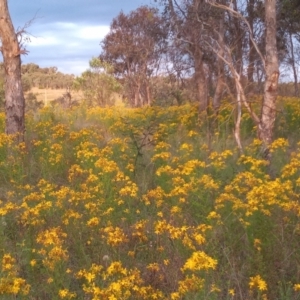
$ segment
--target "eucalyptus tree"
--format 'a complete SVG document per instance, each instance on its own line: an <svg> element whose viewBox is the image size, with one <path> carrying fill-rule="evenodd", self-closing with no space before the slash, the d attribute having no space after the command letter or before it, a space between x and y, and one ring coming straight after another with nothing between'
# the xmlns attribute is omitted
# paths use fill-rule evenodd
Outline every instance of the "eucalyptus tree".
<svg viewBox="0 0 300 300"><path fill-rule="evenodd" d="M23 141L24 137L25 125L24 114L25 116L25 103L21 79L21 54L25 54L27 51L20 46L20 37L25 32L16 33L11 19L8 7L7 0L0 0L0 37L2 45L0 49L2 53L5 73L5 102L6 124L6 134L17 134L17 141Z"/></svg>
<svg viewBox="0 0 300 300"><path fill-rule="evenodd" d="M179 69L178 65L186 66L176 73L178 75L184 70L185 72L188 68L190 75L195 83L197 94L197 100L199 104L199 111L201 112L206 110L208 106L208 89L208 80L212 69L207 66L212 63L211 51L207 47L204 41L209 33L207 24L212 19L211 6L203 0L190 0L184 1L166 0L162 2L165 8L164 17L169 23L171 34L172 45L181 56L181 59L171 63Z"/></svg>
<svg viewBox="0 0 300 300"><path fill-rule="evenodd" d="M133 106L151 105L152 100L150 79L154 76L159 69L160 62L163 54L166 50L166 32L161 18L157 9L145 6L141 6L127 15L122 12L115 18L114 18L110 27L110 31L101 43L102 51L100 55L100 59L109 63L114 69L114 73L123 84L127 92L127 96Z"/></svg>
<svg viewBox="0 0 300 300"><path fill-rule="evenodd" d="M185 71L188 66L191 73L187 74L193 79L197 88L197 99L199 103L199 111L205 111L209 104L210 95L212 98L212 105L216 114L220 106L221 100L225 93L232 93L231 82L225 79L228 78L228 68L225 67L224 62L221 58L224 54L223 47L217 47L224 43L230 45L232 58L239 72L243 74L243 66L245 59L245 29L241 26L241 22L229 13L218 9L207 0L188 0L184 1L168 0L161 0L165 10L165 18L168 20L172 34L173 46L177 52L181 53L181 64L186 66L180 69ZM226 5L227 0L213 0L214 4ZM231 5L237 9L240 1L232 0ZM180 64L176 61L176 65Z"/></svg>
<svg viewBox="0 0 300 300"><path fill-rule="evenodd" d="M83 91L86 103L90 106L105 106L113 104L113 95L121 90L121 86L120 84L113 75L113 68L109 63L102 61L98 58L93 57L89 62L90 68L74 80L73 85L74 88Z"/></svg>
<svg viewBox="0 0 300 300"><path fill-rule="evenodd" d="M294 82L294 95L299 97L298 76L298 72L300 55L299 51L300 45L300 18L299 20L300 12L300 2L297 0L282 0L278 5L278 23L281 33L281 38L284 42L286 46L286 54L284 58L284 62L292 71Z"/></svg>
<svg viewBox="0 0 300 300"><path fill-rule="evenodd" d="M276 0L265 0L265 25L266 31L265 52L265 59L264 64L266 76L264 88L264 97L261 109L260 119L258 125L258 134L259 138L263 141L264 145L264 152L267 158L270 158L269 146L273 140L274 127L275 123L276 113L276 100L278 91L279 69L276 34L277 34L277 25L276 4Z"/></svg>
<svg viewBox="0 0 300 300"><path fill-rule="evenodd" d="M221 4L214 1L210 0L211 5L226 11L243 25L249 36L251 43L257 54L263 67L264 75L264 95L261 107L260 115L256 114L247 98L243 84L243 79L240 64L235 64L230 45L225 43L221 45L215 41L212 45L220 49L221 47L224 51L224 55L221 55L219 50L214 51L224 62L230 70L235 82L237 97L238 116L235 131L235 136L240 150L242 150L241 140L239 134L239 127L241 119L241 105L245 105L257 127L258 137L263 141L263 152L266 158L270 159L269 145L272 143L276 113L276 101L278 89L279 71L279 67L277 41L277 19L276 0L265 0L264 5L264 24L265 50L263 55L258 44L255 40L253 33L253 28L245 16L235 7L229 4Z"/></svg>

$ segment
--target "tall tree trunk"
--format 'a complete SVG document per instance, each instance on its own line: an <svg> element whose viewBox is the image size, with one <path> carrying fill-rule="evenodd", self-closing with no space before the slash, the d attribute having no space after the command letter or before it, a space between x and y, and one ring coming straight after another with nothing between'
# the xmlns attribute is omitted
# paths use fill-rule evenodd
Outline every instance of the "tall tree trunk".
<svg viewBox="0 0 300 300"><path fill-rule="evenodd" d="M256 51L253 45L249 34L248 41L249 52L248 57L248 64L247 73L248 81L250 84L253 83L254 68L254 64L255 56ZM251 32L253 33L254 23L254 0L249 0L248 3L247 7L248 13L248 20Z"/></svg>
<svg viewBox="0 0 300 300"><path fill-rule="evenodd" d="M266 37L266 58L265 63L266 79L264 89L264 97L261 112L260 123L258 129L258 133L259 137L263 142L264 147L263 150L265 155L267 159L270 159L270 153L268 148L271 143L273 139L273 134L276 115L276 102L278 86L279 72L278 56L277 52L276 37L276 0L265 0L265 15Z"/></svg>
<svg viewBox="0 0 300 300"><path fill-rule="evenodd" d="M243 74L243 54L244 46L243 44L244 32L241 27L240 19L235 17L230 20L233 22L235 31L236 39L235 45L236 59L235 57L236 63L236 68L238 72L240 75ZM233 6L235 11L238 11L237 0L233 0ZM243 76L241 76L241 83L243 80Z"/></svg>
<svg viewBox="0 0 300 300"><path fill-rule="evenodd" d="M196 48L194 54L195 80L196 80L197 92L199 107L199 111L202 112L206 110L208 106L208 99L207 80L205 70L204 68L203 55L202 51L198 48L200 46L195 45L194 48Z"/></svg>
<svg viewBox="0 0 300 300"><path fill-rule="evenodd" d="M151 106L151 97L152 99L151 95L151 92L150 87L148 82L146 82L146 103L147 101L146 105L149 106Z"/></svg>
<svg viewBox="0 0 300 300"><path fill-rule="evenodd" d="M25 121L25 103L21 80L21 57L20 59L21 52L17 38L8 9L7 0L0 0L0 36L2 43L1 51L3 56L5 75L5 101L6 123L6 134L18 134L17 141L24 141Z"/></svg>
<svg viewBox="0 0 300 300"><path fill-rule="evenodd" d="M296 71L295 61L294 46L293 41L292 34L293 33L289 32L289 40L290 46L291 62L291 66L293 71L294 79L294 94L296 97L299 96L298 82L297 69Z"/></svg>
<svg viewBox="0 0 300 300"><path fill-rule="evenodd" d="M220 45L219 52L217 58L217 81L216 88L212 102L213 108L216 115L218 114L221 103L222 96L224 91L225 84L224 83L224 63L221 57L224 57L224 13L223 11L220 17L219 28L218 44Z"/></svg>
<svg viewBox="0 0 300 300"><path fill-rule="evenodd" d="M134 100L133 106L136 107L142 106L141 102L140 101L140 90L141 84L139 79L133 81L133 98L134 96L133 102Z"/></svg>

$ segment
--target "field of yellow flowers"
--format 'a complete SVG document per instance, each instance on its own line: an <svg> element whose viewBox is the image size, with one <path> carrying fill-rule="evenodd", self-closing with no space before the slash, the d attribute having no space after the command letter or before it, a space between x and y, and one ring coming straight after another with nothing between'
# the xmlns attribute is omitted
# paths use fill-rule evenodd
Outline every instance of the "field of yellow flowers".
<svg viewBox="0 0 300 300"><path fill-rule="evenodd" d="M47 107L27 116L26 141L18 146L2 132L0 136L0 299L89 299L93 300L158 299L300 299L300 99L284 98L279 101L275 138L271 147L272 157L271 163L262 159L260 141L255 138L255 129L249 117L245 113L241 130L245 151L240 155L233 139L232 107L224 104L217 119L198 116L197 107L190 105L166 108L150 107L141 109L80 107L67 111ZM0 127L3 132L4 115L0 115Z"/></svg>

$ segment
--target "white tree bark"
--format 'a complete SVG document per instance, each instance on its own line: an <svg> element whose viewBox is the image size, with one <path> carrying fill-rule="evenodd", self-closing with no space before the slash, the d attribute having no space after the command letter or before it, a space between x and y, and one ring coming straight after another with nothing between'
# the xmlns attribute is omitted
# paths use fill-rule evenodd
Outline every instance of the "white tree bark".
<svg viewBox="0 0 300 300"><path fill-rule="evenodd" d="M263 150L266 158L270 158L270 154L268 148L271 143L273 139L273 135L276 116L276 101L278 88L279 70L278 56L277 52L276 33L276 0L265 0L265 15L266 37L266 47L265 70L266 76L264 90L264 97L262 107L261 109L260 122L258 129L258 134L259 138L263 141L264 146Z"/></svg>

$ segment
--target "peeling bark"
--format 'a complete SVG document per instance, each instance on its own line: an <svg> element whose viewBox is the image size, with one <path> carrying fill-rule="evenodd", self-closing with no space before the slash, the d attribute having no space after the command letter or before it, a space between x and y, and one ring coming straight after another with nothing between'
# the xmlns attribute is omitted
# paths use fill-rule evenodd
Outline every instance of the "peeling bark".
<svg viewBox="0 0 300 300"><path fill-rule="evenodd" d="M235 5L235 9L229 6L217 3L211 0L210 4L228 11L238 19L242 20L247 26L249 34L249 38L261 61L264 68L266 77L264 89L264 96L260 116L255 113L247 99L241 78L242 60L237 60L234 64L232 57L232 50L227 46L219 43L219 47L224 48L225 53L222 57L222 52L214 50L214 51L224 62L229 68L234 78L237 92L237 109L238 113L235 131L235 136L239 149L242 149L239 136L239 117L241 109L239 103L243 104L250 114L252 119L257 127L258 137L263 143L263 152L266 159L270 160L271 156L269 151L269 147L273 140L274 127L276 116L276 102L278 87L279 71L279 67L276 40L276 0L265 0L265 4L266 50L265 59L261 52L253 37L252 26L236 9L236 0L232 0ZM253 73L250 65L250 70L248 67L248 78L251 80ZM239 32L238 21L236 24L237 32ZM242 51L237 56L242 58ZM251 64L252 57L248 57ZM242 44L238 49L238 50L242 49Z"/></svg>
<svg viewBox="0 0 300 300"><path fill-rule="evenodd" d="M266 79L264 89L264 97L262 106L261 111L260 122L258 128L258 134L259 138L263 141L263 151L266 158L270 160L270 154L268 149L273 140L273 134L276 116L276 101L278 88L279 70L278 56L277 52L276 37L276 0L265 0L265 13L266 35L266 58L265 63Z"/></svg>
<svg viewBox="0 0 300 300"><path fill-rule="evenodd" d="M16 140L20 142L24 140L25 122L24 123L25 103L21 80L21 60L20 56L22 52L19 46L18 40L12 22L8 9L7 0L0 0L0 36L2 44L1 50L3 56L5 75L5 101L6 123L6 134L18 134Z"/></svg>

